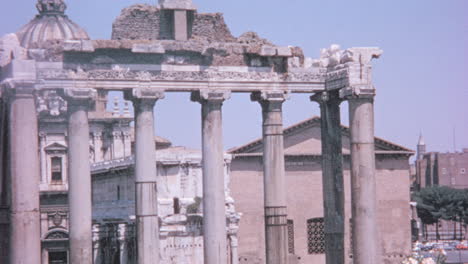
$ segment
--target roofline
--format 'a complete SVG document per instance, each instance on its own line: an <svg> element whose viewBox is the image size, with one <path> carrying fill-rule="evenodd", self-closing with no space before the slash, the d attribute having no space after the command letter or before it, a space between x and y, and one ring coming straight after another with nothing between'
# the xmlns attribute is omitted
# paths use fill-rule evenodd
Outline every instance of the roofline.
<svg viewBox="0 0 468 264"><path fill-rule="evenodd" d="M381 156L396 155L408 156L409 157L415 154L414 152L408 151L375 151L375 155ZM320 153L300 153L294 154L296 153L292 153L288 154L284 154L284 157L298 157L302 156L307 157L320 157L323 155ZM245 153L231 154L233 159L237 158L238 157L262 157L263 153L259 152L261 153L256 152L258 153ZM352 154L348 153L344 153L341 155L345 156L349 156Z"/></svg>
<svg viewBox="0 0 468 264"><path fill-rule="evenodd" d="M308 125L321 120L320 116L314 116L294 124L288 127L283 129L283 134L291 133L296 130L300 129ZM241 146L232 148L227 150L227 153L235 154L250 148L260 145L262 142L262 138L258 138ZM394 150L399 151L409 152L414 154L415 151L384 139L376 136L374 136L375 141L388 146L399 148L399 150ZM350 134L350 127L343 125L341 125L341 131Z"/></svg>

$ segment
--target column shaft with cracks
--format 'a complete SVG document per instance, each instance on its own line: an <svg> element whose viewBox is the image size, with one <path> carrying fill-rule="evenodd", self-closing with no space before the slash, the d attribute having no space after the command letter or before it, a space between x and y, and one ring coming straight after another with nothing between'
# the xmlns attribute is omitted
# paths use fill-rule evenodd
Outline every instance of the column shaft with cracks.
<svg viewBox="0 0 468 264"><path fill-rule="evenodd" d="M284 264L288 262L287 231L287 206L286 186L284 156L283 133L282 110L282 105L288 95L280 91L278 92L264 92L252 94L252 100L260 103L262 107L263 123L263 162L265 221L266 264Z"/></svg>
<svg viewBox="0 0 468 264"><path fill-rule="evenodd" d="M154 123L153 110L156 100L164 98L164 93L148 89L140 88L138 89L133 89L131 95L126 95L128 99L133 100L135 111L135 196L137 251L137 263L142 264L158 264L160 252L158 208L157 185L156 150L154 138Z"/></svg>
<svg viewBox="0 0 468 264"><path fill-rule="evenodd" d="M89 133L88 111L90 107L90 103L94 103L96 96L96 91L92 89L67 89L64 91L65 97L68 101L68 166L69 188L68 196L69 198L69 222L70 264L91 264L93 260L92 233L92 211L91 184L89 150Z"/></svg>
<svg viewBox="0 0 468 264"><path fill-rule="evenodd" d="M192 93L192 101L200 102L202 106L202 128L203 186L203 227L204 249L204 264L222 264L227 263L227 239L224 182L224 157L222 127L222 105L224 101L230 97L230 92L222 91L202 91Z"/></svg>
<svg viewBox="0 0 468 264"><path fill-rule="evenodd" d="M10 145L9 143L10 163L9 167L10 173L11 192L10 221L10 263L28 264L41 263L41 257L39 195L40 170L39 161L38 122L34 97L34 82L28 83L16 82L10 87L9 94L9 131Z"/></svg>
<svg viewBox="0 0 468 264"><path fill-rule="evenodd" d="M311 100L318 102L320 106L321 114L321 137L322 159L322 175L324 218L325 246L326 264L344 264L345 257L344 244L344 236L345 232L344 219L344 190L343 171L342 140L340 114L340 106L341 100L337 92L326 92L312 96Z"/></svg>

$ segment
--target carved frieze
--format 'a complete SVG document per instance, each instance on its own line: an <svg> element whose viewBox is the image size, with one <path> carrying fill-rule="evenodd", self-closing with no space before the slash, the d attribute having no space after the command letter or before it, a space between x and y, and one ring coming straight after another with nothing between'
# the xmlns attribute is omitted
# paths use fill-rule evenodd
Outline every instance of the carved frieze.
<svg viewBox="0 0 468 264"><path fill-rule="evenodd" d="M56 90L46 90L41 92L36 96L36 100L37 110L38 114L44 114L49 115L55 117L59 116L67 112L67 102L60 96L58 94Z"/></svg>
<svg viewBox="0 0 468 264"><path fill-rule="evenodd" d="M178 80L193 81L252 81L305 82L324 82L324 74L307 71L283 74L274 72L266 72L254 71L246 72L224 71L209 70L191 71L133 71L116 66L111 70L95 70L85 71L79 67L77 70L62 70L47 69L39 70L38 74L38 78L42 79L65 80L122 80L145 81L174 81Z"/></svg>

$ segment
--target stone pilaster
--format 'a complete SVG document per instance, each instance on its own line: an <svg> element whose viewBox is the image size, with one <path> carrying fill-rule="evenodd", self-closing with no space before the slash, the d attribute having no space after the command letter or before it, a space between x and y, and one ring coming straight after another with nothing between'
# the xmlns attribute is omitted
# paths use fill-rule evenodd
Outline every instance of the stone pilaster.
<svg viewBox="0 0 468 264"><path fill-rule="evenodd" d="M159 229L156 171L156 156L154 138L154 125L153 110L156 100L164 98L164 93L159 91L144 88L132 89L132 94L126 93L126 100L133 100L135 111L135 195L137 249L137 263L142 264L155 264L159 263Z"/></svg>
<svg viewBox="0 0 468 264"><path fill-rule="evenodd" d="M322 179L323 193L324 221L326 264L344 264L345 257L344 244L345 227L344 222L344 192L343 169L342 146L342 140L340 114L340 105L341 101L337 90L332 92L325 92L312 96L311 100L319 103L321 112L321 138L322 160Z"/></svg>
<svg viewBox="0 0 468 264"><path fill-rule="evenodd" d="M40 162L41 182L39 183L43 184L47 184L47 167L46 162L47 164L46 157L47 159L45 151L46 143L47 136L46 133L39 133L39 139L40 145L39 143L40 153Z"/></svg>
<svg viewBox="0 0 468 264"><path fill-rule="evenodd" d="M127 224L123 223L124 224L118 224L118 238L120 253L120 257L119 255L120 260L120 264L126 264L128 263L128 259L127 230Z"/></svg>
<svg viewBox="0 0 468 264"><path fill-rule="evenodd" d="M226 217L225 206L224 177L224 156L222 130L222 103L230 97L230 91L203 90L201 91L192 93L191 101L198 101L202 106L202 155L203 163L203 219L204 253L204 263L209 264L222 264L227 263L227 249Z"/></svg>
<svg viewBox="0 0 468 264"><path fill-rule="evenodd" d="M92 138L94 149L94 162L99 162L104 160L103 149L102 151L103 145L103 133L100 131L94 131L96 132L92 132Z"/></svg>
<svg viewBox="0 0 468 264"><path fill-rule="evenodd" d="M124 156L124 143L123 132L119 130L116 130L112 131L112 137L113 155L112 155L114 159L119 158L123 158Z"/></svg>
<svg viewBox="0 0 468 264"><path fill-rule="evenodd" d="M32 264L41 262L39 195L40 169L39 158L38 127L38 122L34 94L36 83L33 81L7 81L2 84L7 90L7 94L2 95L8 97L9 117L9 143L10 163L9 167L11 188L10 221L10 249L9 253L10 263L17 263Z"/></svg>
<svg viewBox="0 0 468 264"><path fill-rule="evenodd" d="M288 251L287 246L287 212L285 168L284 161L283 131L282 114L282 104L287 98L287 94L281 91L276 92L264 92L252 94L252 100L257 101L261 104L263 117L263 160L264 182L265 229L266 255L266 263L271 264L286 264Z"/></svg>
<svg viewBox="0 0 468 264"><path fill-rule="evenodd" d="M70 230L69 234L70 250L70 264L91 264L93 256L92 247L92 212L91 189L90 164L89 157L89 134L88 111L96 96L96 92L94 89L80 88L63 90L65 97L68 102L68 166L69 188L69 218Z"/></svg>
<svg viewBox="0 0 468 264"><path fill-rule="evenodd" d="M101 244L101 236L102 228L100 224L93 224L92 227L92 232L93 252L93 262L94 264L98 264L102 263Z"/></svg>

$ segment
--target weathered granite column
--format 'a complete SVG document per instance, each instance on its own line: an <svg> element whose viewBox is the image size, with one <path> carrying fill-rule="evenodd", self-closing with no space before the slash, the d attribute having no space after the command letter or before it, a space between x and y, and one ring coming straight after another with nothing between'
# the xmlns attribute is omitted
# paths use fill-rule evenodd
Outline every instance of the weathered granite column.
<svg viewBox="0 0 468 264"><path fill-rule="evenodd" d="M380 57L382 50L375 48L352 48L345 51L341 56L341 61L345 68L347 77L344 82L335 81L330 84L336 84L345 83L345 87L340 89L340 97L348 100L349 110L350 141L351 147L351 181L352 215L353 259L354 264L369 264L382 263L381 248L378 231L376 183L375 166L374 125L374 112L373 105L375 93L375 89L372 83L372 70L371 59Z"/></svg>
<svg viewBox="0 0 468 264"><path fill-rule="evenodd" d="M376 191L375 166L374 123L373 94L362 94L348 98L351 147L351 181L352 197L353 255L354 264L369 264L382 263L380 257L380 244L378 239L377 226L377 210L376 206L377 202Z"/></svg>
<svg viewBox="0 0 468 264"><path fill-rule="evenodd" d="M341 100L337 91L332 92L325 92L311 96L311 100L319 103L321 112L321 138L322 160L322 178L323 194L325 245L326 261L327 264L344 264L345 257L344 246L344 235L345 231L344 220L344 188L343 175L342 140L340 114L340 106Z"/></svg>
<svg viewBox="0 0 468 264"><path fill-rule="evenodd" d="M287 263L288 248L287 247L287 207L286 186L284 156L283 134L282 111L282 104L287 98L287 94L281 91L269 92L253 93L251 97L253 101L257 101L262 105L263 121L263 159L264 181L265 230L266 254L266 263L271 264L283 264Z"/></svg>
<svg viewBox="0 0 468 264"><path fill-rule="evenodd" d="M126 94L126 100L133 100L135 111L135 197L137 252L137 264L155 264L159 263L159 230L158 209L156 171L156 149L154 141L154 124L153 109L157 100L165 97L163 92L145 88L137 88L132 90L132 95Z"/></svg>
<svg viewBox="0 0 468 264"><path fill-rule="evenodd" d="M227 263L227 240L224 185L224 156L222 130L222 105L224 101L230 97L230 91L203 91L192 93L192 101L200 102L202 106L202 134L203 180L203 226L204 248L204 264L223 264Z"/></svg>
<svg viewBox="0 0 468 264"><path fill-rule="evenodd" d="M9 117L10 163L11 204L10 209L10 263L19 264L35 264L41 262L39 194L40 171L39 160L38 123L34 94L35 82L21 81L9 81L4 84L8 90Z"/></svg>
<svg viewBox="0 0 468 264"><path fill-rule="evenodd" d="M69 190L68 194L69 204L69 222L70 264L91 264L93 259L92 244L92 211L91 188L90 166L89 155L89 135L88 110L96 97L96 92L94 89L82 88L66 89L64 91L65 98L68 102L68 168Z"/></svg>

